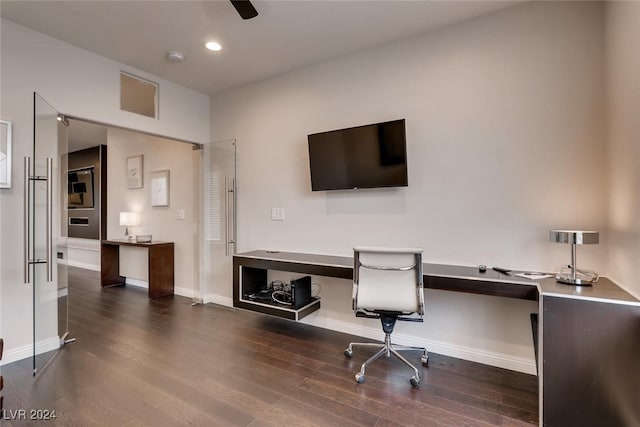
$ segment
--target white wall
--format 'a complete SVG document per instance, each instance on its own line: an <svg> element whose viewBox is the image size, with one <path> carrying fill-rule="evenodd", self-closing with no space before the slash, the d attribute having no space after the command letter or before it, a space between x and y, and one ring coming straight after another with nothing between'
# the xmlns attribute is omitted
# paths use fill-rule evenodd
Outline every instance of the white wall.
<svg viewBox="0 0 640 427"><path fill-rule="evenodd" d="M608 151L610 191L607 203L609 207L610 251L608 271L613 279L640 298L640 208L640 57L638 53L638 42L640 38L640 2L606 2L606 50L608 110Z"/></svg>
<svg viewBox="0 0 640 427"><path fill-rule="evenodd" d="M569 261L569 247L548 243L548 229L566 227L605 230L607 177L604 138L603 13L599 3L532 2L410 39L329 61L222 94L211 100L211 139L237 138L238 155L239 252L259 248L350 255L354 244L422 246L426 262L472 265L483 264L526 269L555 270ZM434 343L443 352L522 370L534 370L528 314L537 307L531 303L462 294L428 292L428 324L403 326L399 332ZM409 178L409 188L311 193L306 134L406 117ZM324 285L322 308L312 322L342 329L357 325L349 311L349 283L318 278ZM604 245L580 247L580 266L602 270L606 264ZM285 208L285 222L270 222L271 207ZM230 297L231 287L224 283L216 289L221 296Z"/></svg>
<svg viewBox="0 0 640 427"><path fill-rule="evenodd" d="M175 285L177 293L190 295L193 290L193 206L194 202L192 154L192 145L125 130L109 128L107 139L107 159L108 181L107 204L107 238L112 239L123 239L125 229L119 225L119 213L123 211L138 212L139 226L129 228L133 235L151 234L154 241L175 241ZM151 172L166 169L170 170L170 207L152 207L150 198ZM137 258L135 248L121 247L121 275L148 282L147 272L146 251L143 249L142 262ZM126 174L126 157L143 154L143 189L127 189ZM185 210L185 220L177 220L177 210ZM138 262L127 263L125 258L134 259Z"/></svg>
<svg viewBox="0 0 640 427"><path fill-rule="evenodd" d="M7 21L1 20L0 117L14 122L14 177L12 190L0 190L0 228L1 240L0 281L1 335L5 337L6 362L10 361L12 349L31 344L31 287L22 284L22 202L23 186L20 178L23 172L22 157L31 154L33 125L32 112L32 94L35 90L61 112L74 116L196 142L209 142L209 98L205 95L163 80ZM119 111L119 73L122 69L160 83L159 120Z"/></svg>

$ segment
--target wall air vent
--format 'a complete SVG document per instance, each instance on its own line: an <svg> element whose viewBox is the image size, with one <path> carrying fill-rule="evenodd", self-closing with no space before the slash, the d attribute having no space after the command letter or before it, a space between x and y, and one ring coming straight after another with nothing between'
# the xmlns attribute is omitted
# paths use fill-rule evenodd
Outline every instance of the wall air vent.
<svg viewBox="0 0 640 427"><path fill-rule="evenodd" d="M120 96L121 110L138 114L153 118L158 118L158 84L130 74L121 71L120 76Z"/></svg>

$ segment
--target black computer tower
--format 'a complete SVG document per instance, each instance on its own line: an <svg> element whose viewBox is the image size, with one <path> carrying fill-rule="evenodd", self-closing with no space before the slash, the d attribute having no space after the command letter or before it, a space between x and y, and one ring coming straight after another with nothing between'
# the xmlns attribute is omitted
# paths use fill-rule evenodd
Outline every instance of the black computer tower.
<svg viewBox="0 0 640 427"><path fill-rule="evenodd" d="M304 277L291 281L291 288L292 308L297 309L302 308L310 303L312 299L311 294L311 276L304 276Z"/></svg>

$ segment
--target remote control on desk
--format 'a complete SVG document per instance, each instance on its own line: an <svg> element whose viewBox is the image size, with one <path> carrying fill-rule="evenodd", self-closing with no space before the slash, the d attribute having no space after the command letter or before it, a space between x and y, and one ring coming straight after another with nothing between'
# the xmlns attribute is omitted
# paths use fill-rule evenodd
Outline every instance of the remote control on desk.
<svg viewBox="0 0 640 427"><path fill-rule="evenodd" d="M494 267L492 268L495 272L496 271L506 275L510 275L511 270L499 267Z"/></svg>

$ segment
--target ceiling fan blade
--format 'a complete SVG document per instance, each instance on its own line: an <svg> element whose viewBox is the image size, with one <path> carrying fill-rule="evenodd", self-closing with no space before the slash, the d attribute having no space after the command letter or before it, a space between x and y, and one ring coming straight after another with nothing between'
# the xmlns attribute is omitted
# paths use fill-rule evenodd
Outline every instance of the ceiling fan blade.
<svg viewBox="0 0 640 427"><path fill-rule="evenodd" d="M241 17L246 20L256 17L258 13L254 6L253 6L249 0L230 0L233 5Z"/></svg>

